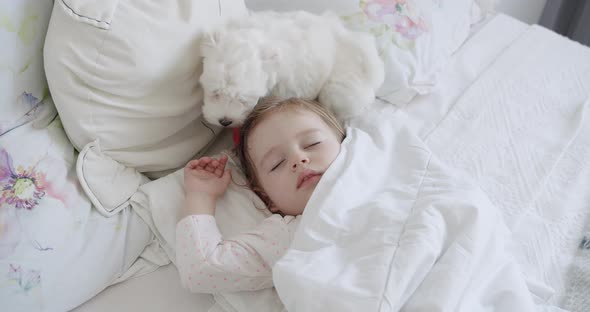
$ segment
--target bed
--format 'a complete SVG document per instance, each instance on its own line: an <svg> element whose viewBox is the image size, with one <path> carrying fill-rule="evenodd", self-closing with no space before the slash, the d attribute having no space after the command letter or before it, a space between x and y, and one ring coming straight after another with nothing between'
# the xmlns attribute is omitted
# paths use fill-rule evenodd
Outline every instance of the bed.
<svg viewBox="0 0 590 312"><path fill-rule="evenodd" d="M546 310L584 311L588 305L590 217L590 171L590 125L587 118L590 95L590 49L537 26L527 25L503 14L490 14L470 26L468 33L438 72L435 85L402 105L392 106L392 113L403 116L411 129L441 161L454 170L469 177L501 211L515 246L513 255L537 303L543 303ZM166 234L137 209L131 209L115 196L109 201L102 200L92 181L79 181L80 159L101 158L91 147L75 144L85 132L65 131L59 119L81 118L70 110L54 106L60 86L51 86L52 98L44 89L42 80L18 95L18 104L27 105L27 110L6 109L2 116L1 152L3 193L2 202L2 268L6 273L0 280L0 298L16 311L101 311L105 310L246 311L277 310L272 292L236 296L192 294L181 287L177 272L162 244ZM202 150L185 152L215 154L231 146L231 133L211 130L205 138L192 139ZM63 12L81 12L86 8L75 1L57 1L37 7L48 20L52 5ZM134 165L150 169L152 181L168 173L167 168L145 162ZM144 177L132 173L125 185L145 184ZM248 8L264 8L263 1L251 1ZM110 153L122 163L128 165L126 155ZM28 198L16 196L18 178L20 189ZM212 1L212 9L222 9L218 1ZM34 63L24 71L42 68ZM96 27L108 27L95 18ZM115 163L115 172L125 171ZM122 197L129 198L129 193L121 190ZM103 9L103 17L113 13Z"/></svg>

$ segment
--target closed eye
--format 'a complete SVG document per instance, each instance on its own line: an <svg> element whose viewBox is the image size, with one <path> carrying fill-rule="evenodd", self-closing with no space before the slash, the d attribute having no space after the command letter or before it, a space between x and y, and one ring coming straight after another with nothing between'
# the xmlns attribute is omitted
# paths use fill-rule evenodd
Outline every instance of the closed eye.
<svg viewBox="0 0 590 312"><path fill-rule="evenodd" d="M282 160L271 169L271 172L274 171L279 167L285 162L285 159Z"/></svg>
<svg viewBox="0 0 590 312"><path fill-rule="evenodd" d="M305 147L306 149L309 148L319 145L321 142L321 141L317 142L316 142Z"/></svg>

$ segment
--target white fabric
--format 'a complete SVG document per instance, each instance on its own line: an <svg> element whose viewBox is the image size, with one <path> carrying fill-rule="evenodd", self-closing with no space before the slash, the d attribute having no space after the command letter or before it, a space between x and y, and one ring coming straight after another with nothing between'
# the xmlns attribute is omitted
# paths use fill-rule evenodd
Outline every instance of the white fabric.
<svg viewBox="0 0 590 312"><path fill-rule="evenodd" d="M312 11L319 13L330 8L331 7L326 7L327 2L321 1L317 1L301 0L296 3L290 0L245 0L246 5L248 9L255 10L276 10L280 11L300 9L301 2L305 3L305 7ZM480 10L491 13L495 10L497 0L476 0L477 5L482 9Z"/></svg>
<svg viewBox="0 0 590 312"><path fill-rule="evenodd" d="M107 156L102 151L98 140L86 144L78 156L76 164L76 170L79 181L83 189L98 212L107 217L112 217L124 209L129 207L128 199L138 190L139 186L150 180L133 168L127 167Z"/></svg>
<svg viewBox="0 0 590 312"><path fill-rule="evenodd" d="M460 46L468 36L472 21L473 0L449 0L437 1L423 0L389 1L370 0L366 1L350 0L333 1L329 0L305 0L303 1L247 1L248 8L258 10L304 10L319 14L327 10L334 12L352 29L371 32L376 38L380 54L385 64L385 82L377 92L377 96L392 103L402 105L407 103L417 94L429 93L437 82L437 77L452 55Z"/></svg>
<svg viewBox="0 0 590 312"><path fill-rule="evenodd" d="M51 11L51 3L47 1L24 0L22 1L0 1L0 53L0 135L25 123L47 112L49 105L44 105L43 100L49 96L43 68L42 48ZM49 115L54 116L55 109L50 109Z"/></svg>
<svg viewBox="0 0 590 312"><path fill-rule="evenodd" d="M204 312L209 311L214 306L215 302L213 296L209 294L198 294L190 293L183 289L179 281L179 276L175 266L171 264L160 268L152 273L130 279L118 284L111 286L84 304L72 310L72 312L90 312L123 311L162 312L162 311L181 312Z"/></svg>
<svg viewBox="0 0 590 312"><path fill-rule="evenodd" d="M0 301L4 311L67 311L83 303L117 280L122 280L130 275L144 272L141 266L135 266L132 272L127 272L147 245L153 240L153 235L146 225L138 216L128 209L111 218L105 218L92 208L91 203L82 191L75 177L75 151L65 134L60 122L58 118L48 126L36 127L32 121L0 136L0 273ZM28 202L26 206L19 206L15 199Z"/></svg>
<svg viewBox="0 0 590 312"><path fill-rule="evenodd" d="M447 67L441 74L441 78L432 93L417 96L402 109L411 117L412 126L421 137L425 137L434 130L463 94L488 68L492 67L494 63L502 54L508 48L524 34L530 26L510 16L499 14L473 26L479 28L453 56Z"/></svg>
<svg viewBox="0 0 590 312"><path fill-rule="evenodd" d="M220 130L202 124L201 115L202 93L197 82L201 71L201 62L198 52L198 37L202 31L230 17L247 13L242 0L217 1L167 0L146 4L143 0L115 1L56 0L54 6L44 48L45 65L49 86L69 138L78 150L98 138L104 154L126 166L134 168L141 172L157 172L178 168L208 144Z"/></svg>
<svg viewBox="0 0 590 312"><path fill-rule="evenodd" d="M491 13L495 12L498 0L476 0L476 2L480 8L484 13Z"/></svg>
<svg viewBox="0 0 590 312"><path fill-rule="evenodd" d="M441 123L427 137L427 143L437 155L455 169L470 175L502 210L518 246L516 256L529 280L550 286L541 299L551 303L558 303L565 288L567 273L575 253L581 241L584 224L589 221L590 149L590 49L538 26L532 26L500 56L478 81L467 89Z"/></svg>
<svg viewBox="0 0 590 312"><path fill-rule="evenodd" d="M590 294L589 290L590 280L590 220L587 220L586 226L584 230L584 234L578 247L579 249L572 263L567 276L568 279L565 294L562 300L562 304L564 307L573 311L583 311L585 308L590 306Z"/></svg>
<svg viewBox="0 0 590 312"><path fill-rule="evenodd" d="M442 164L428 149L424 143L404 125L405 115L386 108L381 111L377 109L351 122L339 156L322 178L307 206L291 246L284 257L273 267L273 279L278 293L288 311L399 311L480 311L486 309L497 311L534 311L533 299L507 245L510 237L499 211L477 187Z"/></svg>

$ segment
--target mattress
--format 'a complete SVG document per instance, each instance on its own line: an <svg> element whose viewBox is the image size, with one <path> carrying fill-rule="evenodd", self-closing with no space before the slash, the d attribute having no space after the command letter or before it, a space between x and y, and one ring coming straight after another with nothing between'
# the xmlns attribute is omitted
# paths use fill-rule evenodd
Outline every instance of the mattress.
<svg viewBox="0 0 590 312"><path fill-rule="evenodd" d="M207 311L215 304L212 296L208 294L190 294L180 286L178 273L176 269L173 265L167 265L149 274L130 279L122 283L111 286L95 297L83 305L73 310L74 311L94 312L111 311Z"/></svg>
<svg viewBox="0 0 590 312"><path fill-rule="evenodd" d="M468 88L495 60L503 51L527 29L528 25L503 15L498 15L485 20L475 27L470 37L462 47L456 52L451 61L439 78L440 83L433 93L417 97L403 109L412 118L413 127L424 138L437 127L460 97ZM169 310L181 312L186 311L224 311L215 302L212 295L192 294L181 288L177 272L172 265L168 265L152 273L125 281L110 287L73 311L100 311L109 310L115 307L125 310L162 311L164 306ZM213 154L227 146L231 146L231 136L226 132L207 154Z"/></svg>

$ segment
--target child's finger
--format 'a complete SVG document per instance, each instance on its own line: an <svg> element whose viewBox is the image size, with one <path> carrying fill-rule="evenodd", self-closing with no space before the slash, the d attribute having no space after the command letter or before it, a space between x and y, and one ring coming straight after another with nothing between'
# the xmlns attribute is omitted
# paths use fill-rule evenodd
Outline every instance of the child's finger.
<svg viewBox="0 0 590 312"><path fill-rule="evenodd" d="M205 167L211 164L213 160L213 159L209 157L205 157L207 158L203 160L202 159L200 163L203 164L204 168Z"/></svg>
<svg viewBox="0 0 590 312"><path fill-rule="evenodd" d="M228 158L229 157L225 154L222 154L220 157L220 161L223 162L227 162Z"/></svg>
<svg viewBox="0 0 590 312"><path fill-rule="evenodd" d="M225 167L225 164L221 162L220 162L218 166L217 165L216 170L220 170L223 171Z"/></svg>
<svg viewBox="0 0 590 312"><path fill-rule="evenodd" d="M221 166L225 167L226 163L227 165L228 160L228 156L224 154L224 155L221 156L220 162Z"/></svg>
<svg viewBox="0 0 590 312"><path fill-rule="evenodd" d="M191 169L196 167L199 163L199 160L198 159L194 159L194 160L189 161L186 166L187 168L191 168Z"/></svg>
<svg viewBox="0 0 590 312"><path fill-rule="evenodd" d="M222 154L222 155L220 158L219 165L217 168L216 174L217 172L220 178L221 177L224 175L224 174L228 160L228 156L224 154Z"/></svg>
<svg viewBox="0 0 590 312"><path fill-rule="evenodd" d="M203 157L198 160L200 160L200 164L206 165L210 163L211 162L211 158L209 157Z"/></svg>
<svg viewBox="0 0 590 312"><path fill-rule="evenodd" d="M216 168L210 165L207 165L205 168L206 171L213 173L215 173Z"/></svg>

